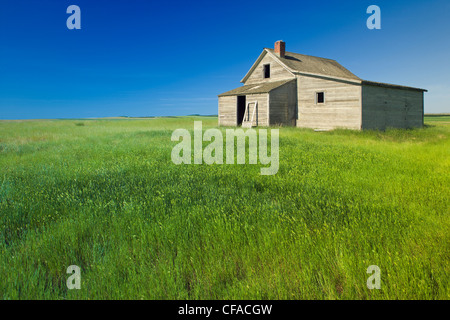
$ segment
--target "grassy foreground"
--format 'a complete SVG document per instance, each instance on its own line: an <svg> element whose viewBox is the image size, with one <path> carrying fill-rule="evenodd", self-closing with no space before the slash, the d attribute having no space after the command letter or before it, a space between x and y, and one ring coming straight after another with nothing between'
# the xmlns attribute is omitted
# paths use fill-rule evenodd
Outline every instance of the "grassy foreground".
<svg viewBox="0 0 450 320"><path fill-rule="evenodd" d="M450 299L450 199L450 117L426 118L427 128L411 130L389 130L385 132L359 132L344 130L322 132L293 128L280 128L280 169L275 176L260 176L260 165L176 165L171 162L171 134L177 127L193 131L193 120L202 120L204 129L217 126L217 117L194 117L129 120L82 120L0 121L0 298L7 299L268 299ZM81 269L81 290L68 290L66 268L77 264ZM370 264L381 268L381 290L369 290L366 285Z"/></svg>

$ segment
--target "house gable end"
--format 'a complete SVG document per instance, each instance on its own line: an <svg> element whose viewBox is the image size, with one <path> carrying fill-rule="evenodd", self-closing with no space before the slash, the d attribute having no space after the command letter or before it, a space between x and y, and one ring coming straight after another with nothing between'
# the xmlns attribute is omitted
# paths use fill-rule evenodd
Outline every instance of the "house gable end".
<svg viewBox="0 0 450 320"><path fill-rule="evenodd" d="M264 50L241 81L242 83L246 84L251 84L267 82L283 80L294 79L295 75L282 63L277 59L271 53L264 49ZM267 79L264 74L264 65L270 65L270 75Z"/></svg>

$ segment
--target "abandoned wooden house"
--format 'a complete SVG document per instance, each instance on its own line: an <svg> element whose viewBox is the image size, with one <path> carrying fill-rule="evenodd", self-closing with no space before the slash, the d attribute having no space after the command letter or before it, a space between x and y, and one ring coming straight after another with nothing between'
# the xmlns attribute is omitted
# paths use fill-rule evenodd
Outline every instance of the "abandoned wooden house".
<svg viewBox="0 0 450 320"><path fill-rule="evenodd" d="M424 98L425 89L362 80L334 60L288 52L285 52L285 42L277 41L274 49L265 48L256 61L242 80L243 86L219 95L218 117L220 126L237 126L241 125L245 127L279 125L285 125L325 130L337 128L362 129L384 129L388 127L405 128L423 126Z"/></svg>

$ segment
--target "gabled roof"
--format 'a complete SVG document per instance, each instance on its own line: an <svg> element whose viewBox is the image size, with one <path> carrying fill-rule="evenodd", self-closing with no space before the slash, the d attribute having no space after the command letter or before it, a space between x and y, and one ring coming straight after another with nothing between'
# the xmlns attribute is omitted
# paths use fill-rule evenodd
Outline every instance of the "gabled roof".
<svg viewBox="0 0 450 320"><path fill-rule="evenodd" d="M273 49L265 48L263 51L241 82L245 82L265 55L269 54L287 70L293 74L298 73L315 75L333 78L335 79L352 80L359 82L362 80L334 60L311 56L289 52L285 52L285 57L281 58L275 53Z"/></svg>
<svg viewBox="0 0 450 320"><path fill-rule="evenodd" d="M289 79L287 80L278 81L272 82L268 82L256 84L246 85L237 88L226 92L219 95L219 97L224 96L245 95L252 94L256 94L267 93L289 82L294 81L296 80L294 79Z"/></svg>

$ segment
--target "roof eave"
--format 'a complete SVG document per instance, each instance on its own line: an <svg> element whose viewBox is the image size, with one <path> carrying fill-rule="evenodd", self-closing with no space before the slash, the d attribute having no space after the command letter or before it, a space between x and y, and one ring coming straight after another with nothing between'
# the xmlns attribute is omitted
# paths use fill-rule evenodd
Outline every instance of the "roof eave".
<svg viewBox="0 0 450 320"><path fill-rule="evenodd" d="M363 80L362 79L362 84L382 87L389 88L397 89L410 90L415 91L428 92L428 90L420 88L406 86L393 84L376 82L375 81Z"/></svg>
<svg viewBox="0 0 450 320"><path fill-rule="evenodd" d="M247 85L242 86L228 91L218 95L218 97L231 96L247 95L260 94L267 94L278 88L296 80L297 79L287 79L289 80L284 80L272 82L269 82L262 85L257 84ZM254 86L263 87L269 85L274 86L268 89L261 89L250 92L236 92L230 93L233 91L237 89L248 87L256 87ZM254 89L250 88L250 91Z"/></svg>
<svg viewBox="0 0 450 320"><path fill-rule="evenodd" d="M259 63L263 58L267 52L268 51L264 48L263 50L256 61L254 63L252 66L241 81L239 82L244 83L245 83L250 76L251 74Z"/></svg>
<svg viewBox="0 0 450 320"><path fill-rule="evenodd" d="M364 81L362 79L358 78L347 78L332 76L322 74L314 73L303 72L295 71L294 74L299 75L314 76L329 79L333 80L337 80L355 83L356 84L360 84Z"/></svg>

